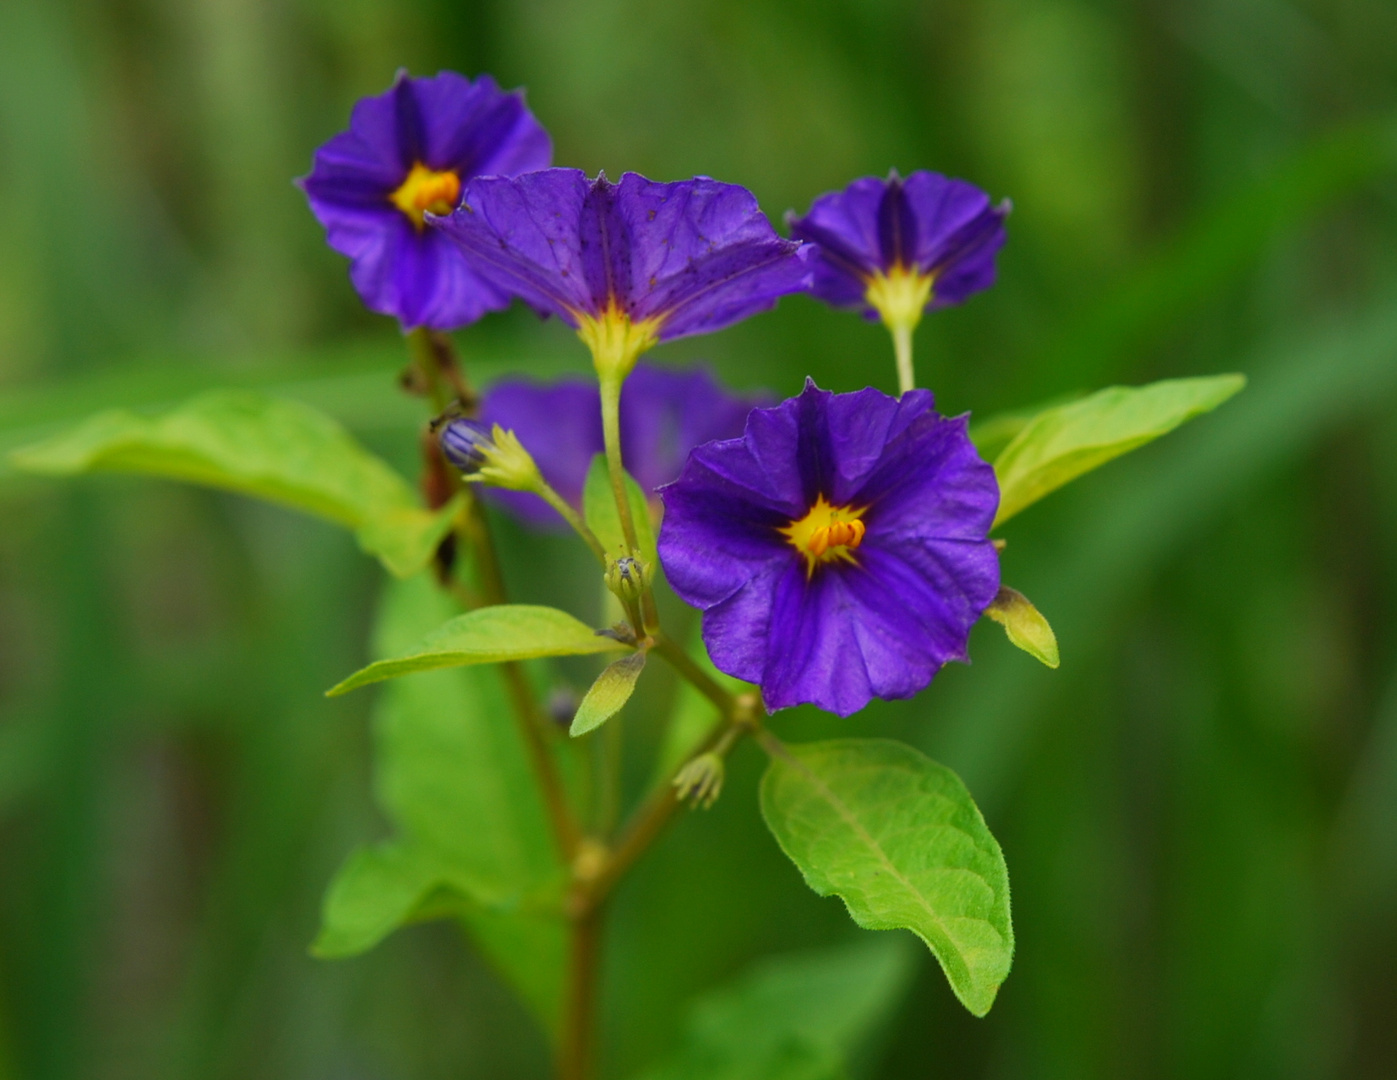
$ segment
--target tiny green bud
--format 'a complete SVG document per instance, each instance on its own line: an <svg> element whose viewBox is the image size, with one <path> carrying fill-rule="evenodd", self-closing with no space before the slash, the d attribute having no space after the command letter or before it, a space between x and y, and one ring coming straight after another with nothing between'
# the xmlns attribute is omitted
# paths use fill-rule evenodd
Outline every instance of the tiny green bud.
<svg viewBox="0 0 1397 1080"><path fill-rule="evenodd" d="M632 555L609 559L605 573L605 581L608 588L626 606L639 600L649 579L648 568Z"/></svg>
<svg viewBox="0 0 1397 1080"><path fill-rule="evenodd" d="M1009 640L1050 668L1059 667L1059 651L1055 635L1047 621L1024 595L1006 586L1001 586L999 593L983 614L1004 626Z"/></svg>
<svg viewBox="0 0 1397 1080"><path fill-rule="evenodd" d="M725 765L722 757L712 750L694 758L679 770L673 781L677 796L681 801L692 800L693 804L707 809L716 801L721 792L725 777Z"/></svg>

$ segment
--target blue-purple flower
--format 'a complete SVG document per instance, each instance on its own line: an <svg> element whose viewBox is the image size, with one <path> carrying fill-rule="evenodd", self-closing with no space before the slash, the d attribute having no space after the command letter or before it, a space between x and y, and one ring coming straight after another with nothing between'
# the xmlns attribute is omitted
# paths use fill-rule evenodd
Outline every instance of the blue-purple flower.
<svg viewBox="0 0 1397 1080"><path fill-rule="evenodd" d="M924 688L944 662L965 659L969 629L995 597L999 586L998 556L988 534L999 502L994 470L979 457L968 438L966 418L946 419L934 411L931 392L913 389L897 400L872 389L837 396L808 382L799 396L749 415L743 437L701 445L691 454L680 478L660 491L666 507L658 547L667 578L682 599L703 611L703 637L716 666L736 677L759 685L770 710L809 702L846 717L875 698L905 698Z"/></svg>
<svg viewBox="0 0 1397 1080"><path fill-rule="evenodd" d="M316 217L326 229L329 246L351 259L351 280L368 308L398 318L403 326L448 330L469 324L488 312L506 307L510 297L472 271L450 242L426 226L426 213L449 214L459 202L462 189L471 178L485 174L513 174L546 167L552 162L550 137L526 107L521 92L503 93L488 75L472 81L456 73L443 72L432 78L412 78L401 72L387 93L359 100L353 110L349 130L333 137L316 152L312 173L300 181Z"/></svg>
<svg viewBox="0 0 1397 1080"><path fill-rule="evenodd" d="M613 185L603 174L590 181L581 170L557 168L510 178L481 176L467 183L461 205L448 219L428 219L457 244L478 277L575 327L590 348L602 378L624 378L642 352L661 340L717 330L772 306L778 297L808 286L807 253L796 243L779 238L747 189L703 177L663 184L629 172Z"/></svg>
<svg viewBox="0 0 1397 1080"><path fill-rule="evenodd" d="M704 442L740 436L748 411L769 400L763 395L733 395L704 368L668 370L640 363L625 384L620 399L620 440L625 461L641 488L649 494L677 477L690 450ZM480 414L484 431L495 425L513 431L533 458L541 474L565 501L580 509L586 475L593 457L604 449L596 380L568 378L545 385L518 379L500 381L485 394ZM549 528L564 526L558 514L535 494L491 488L487 493L531 526Z"/></svg>
<svg viewBox="0 0 1397 1080"><path fill-rule="evenodd" d="M872 176L856 180L843 190L819 196L806 216L788 218L793 236L818 245L812 293L835 306L862 308L868 317L879 317L890 326L915 327L924 310L960 303L973 293L992 286L995 276L995 256L1005 240L1004 222L1010 208L1007 200L995 206L984 191L967 182L920 170L903 179L894 171L886 181Z"/></svg>

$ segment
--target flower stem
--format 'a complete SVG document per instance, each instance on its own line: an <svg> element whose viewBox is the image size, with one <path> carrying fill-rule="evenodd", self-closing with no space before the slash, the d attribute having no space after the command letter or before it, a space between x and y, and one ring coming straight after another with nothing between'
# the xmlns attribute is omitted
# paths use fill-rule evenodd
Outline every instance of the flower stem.
<svg viewBox="0 0 1397 1080"><path fill-rule="evenodd" d="M572 921L562 1028L558 1049L557 1071L559 1080L592 1080L595 1075L595 1039L601 935L604 911L600 905L594 905Z"/></svg>
<svg viewBox="0 0 1397 1080"><path fill-rule="evenodd" d="M534 491L542 498L559 514L584 542L603 565L606 565L606 551L595 534L571 505L562 498L551 485L541 481Z"/></svg>
<svg viewBox="0 0 1397 1080"><path fill-rule="evenodd" d="M913 327L904 323L889 324L889 329L893 339L899 383L899 395L904 394L916 387L913 363Z"/></svg>
<svg viewBox="0 0 1397 1080"><path fill-rule="evenodd" d="M620 440L619 402L624 377L610 374L601 374L599 378L603 432L607 467L624 539L629 554L638 553L639 548L637 534L626 487ZM647 585L640 596L645 629L658 628L658 617L652 591Z"/></svg>
<svg viewBox="0 0 1397 1080"><path fill-rule="evenodd" d="M652 650L666 660L677 672L710 700L727 717L734 712L736 698L703 670L685 651L666 635L658 632L653 635L654 641Z"/></svg>

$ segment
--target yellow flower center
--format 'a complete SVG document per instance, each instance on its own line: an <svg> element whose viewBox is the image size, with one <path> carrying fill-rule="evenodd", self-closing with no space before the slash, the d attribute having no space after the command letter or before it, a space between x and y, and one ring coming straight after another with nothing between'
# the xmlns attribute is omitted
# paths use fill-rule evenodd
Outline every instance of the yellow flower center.
<svg viewBox="0 0 1397 1080"><path fill-rule="evenodd" d="M624 378L633 368L639 356L658 342L661 319L655 318L634 322L613 298L601 312L595 315L579 311L573 312L579 323L578 335L591 351L597 371L603 377Z"/></svg>
<svg viewBox="0 0 1397 1080"><path fill-rule="evenodd" d="M404 182L388 196L390 201L411 220L419 231L424 228L424 212L442 215L450 214L456 207L460 199L462 185L459 175L453 171L433 171L419 161L413 166Z"/></svg>
<svg viewBox="0 0 1397 1080"><path fill-rule="evenodd" d="M920 273L915 269L898 262L884 274L876 273L868 278L865 296L867 303L879 312L883 322L891 328L901 327L910 330L916 327L930 298L934 281L933 275Z"/></svg>
<svg viewBox="0 0 1397 1080"><path fill-rule="evenodd" d="M868 508L834 507L821 494L806 516L779 530L796 549L805 556L807 563L807 578L813 576L816 565L838 559L855 562L853 552L860 546L866 531L862 518Z"/></svg>

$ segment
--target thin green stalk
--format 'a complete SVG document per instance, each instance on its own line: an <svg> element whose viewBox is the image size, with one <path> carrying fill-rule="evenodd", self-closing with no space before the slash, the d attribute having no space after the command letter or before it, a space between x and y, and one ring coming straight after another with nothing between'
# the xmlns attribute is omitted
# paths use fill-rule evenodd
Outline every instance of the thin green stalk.
<svg viewBox="0 0 1397 1080"><path fill-rule="evenodd" d="M889 326L894 346L899 383L899 394L904 394L916 387L913 363L913 327L901 323Z"/></svg>
<svg viewBox="0 0 1397 1080"><path fill-rule="evenodd" d="M623 378L603 374L600 378L601 409L606 459L611 484L624 539L629 553L636 553L639 549L637 534L625 483L625 473L621 450L619 420L619 402ZM643 628L652 632L658 630L658 615L652 591L647 584L641 595L641 605L643 617Z"/></svg>
<svg viewBox="0 0 1397 1080"><path fill-rule="evenodd" d="M724 716L733 715L737 701L736 697L705 672L685 651L667 636L657 631L653 636L652 650L659 655L715 705Z"/></svg>
<svg viewBox="0 0 1397 1080"><path fill-rule="evenodd" d="M553 508L558 512L589 548L605 568L607 555L603 546L595 534L576 511L546 482L542 481L533 490Z"/></svg>

